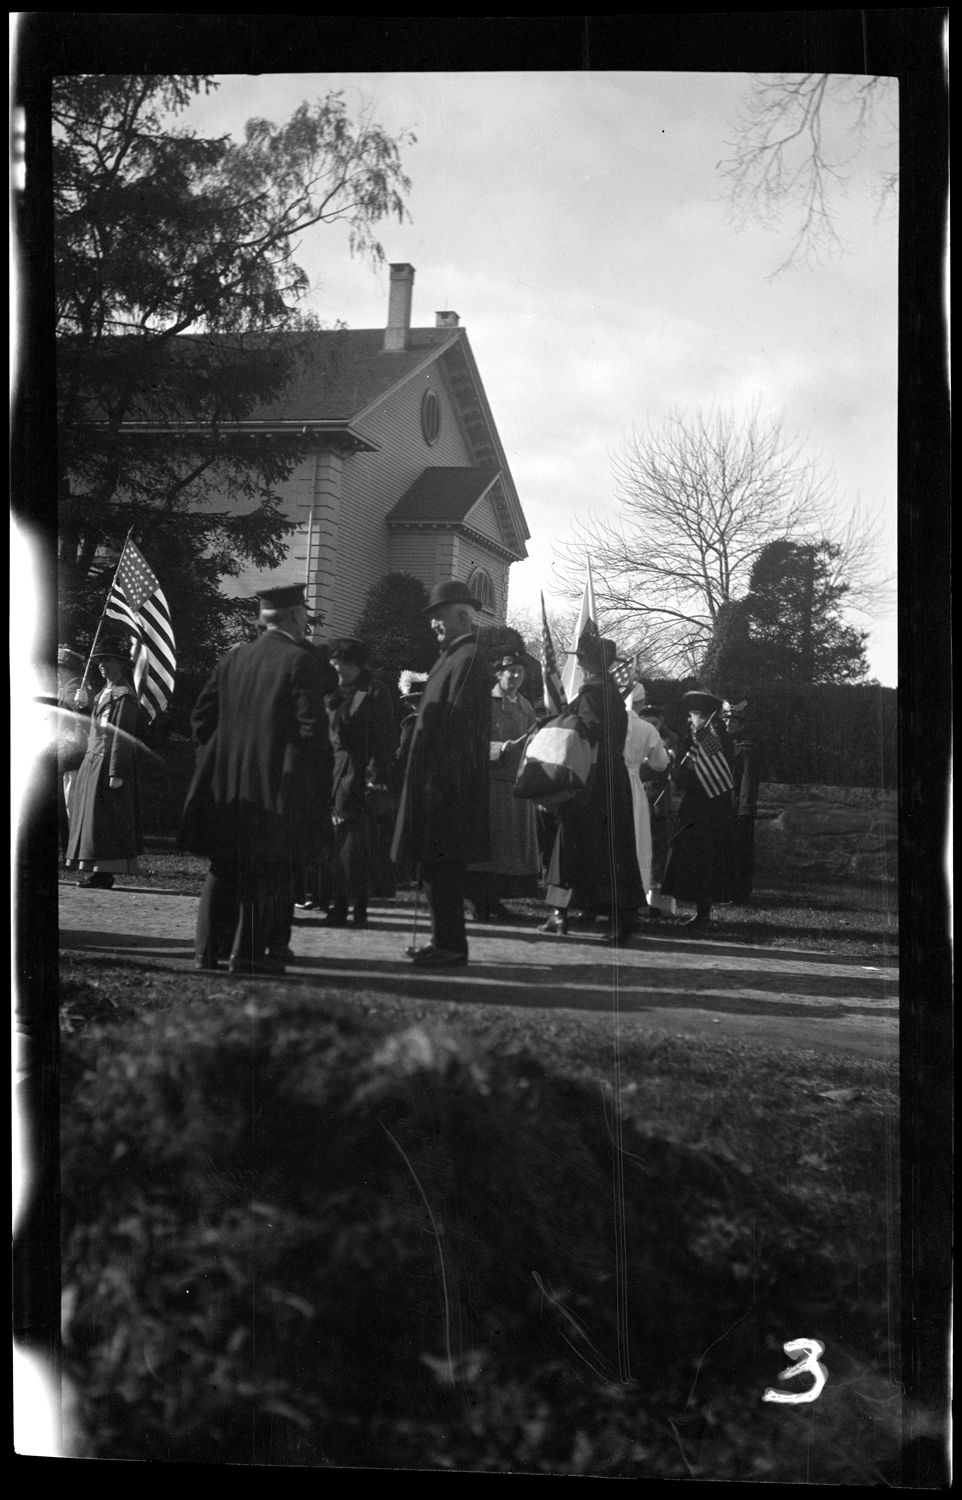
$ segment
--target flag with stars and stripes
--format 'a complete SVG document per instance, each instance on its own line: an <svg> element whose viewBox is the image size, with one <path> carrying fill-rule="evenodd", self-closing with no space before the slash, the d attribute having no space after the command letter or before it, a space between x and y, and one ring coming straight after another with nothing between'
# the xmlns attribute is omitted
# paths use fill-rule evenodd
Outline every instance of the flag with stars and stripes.
<svg viewBox="0 0 962 1500"><path fill-rule="evenodd" d="M733 776L718 733L712 725L708 724L697 732L691 753L692 767L702 788L709 798L714 798L734 788Z"/></svg>
<svg viewBox="0 0 962 1500"><path fill-rule="evenodd" d="M542 618L542 658L545 700L546 706L553 715L560 715L567 705L567 701L561 679L554 647L547 619L543 594L541 596Z"/></svg>
<svg viewBox="0 0 962 1500"><path fill-rule="evenodd" d="M135 689L140 703L152 720L167 708L173 690L176 665L175 642L168 605L158 579L133 541L128 537L121 555L105 608L105 616L120 622L133 637L131 651Z"/></svg>

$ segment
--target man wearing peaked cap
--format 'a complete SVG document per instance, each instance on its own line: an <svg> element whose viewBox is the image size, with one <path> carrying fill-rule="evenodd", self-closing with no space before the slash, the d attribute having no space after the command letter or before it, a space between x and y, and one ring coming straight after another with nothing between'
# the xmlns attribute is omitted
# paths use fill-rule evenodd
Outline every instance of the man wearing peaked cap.
<svg viewBox="0 0 962 1500"><path fill-rule="evenodd" d="M181 826L180 847L210 858L210 872L199 902L194 959L199 968L215 968L224 947L230 948L230 970L241 974L280 973L290 933L297 875L331 839L330 800L333 757L324 702L325 666L319 653L304 642L307 617L303 584L260 592L262 635L227 653L201 692L190 721L199 755Z"/></svg>
<svg viewBox="0 0 962 1500"><path fill-rule="evenodd" d="M304 608L306 613L305 584L293 584L260 590L256 596L260 602L262 611L267 610L283 610L295 608Z"/></svg>
<svg viewBox="0 0 962 1500"><path fill-rule="evenodd" d="M427 678L411 740L391 853L396 862L404 846L424 880L432 916L433 940L427 947L408 953L416 966L428 968L452 967L467 964L468 948L463 914L467 865L487 860L490 854L489 781L491 690L487 660L478 649L476 625L481 604L460 580L453 579L435 585L424 610L443 650Z"/></svg>

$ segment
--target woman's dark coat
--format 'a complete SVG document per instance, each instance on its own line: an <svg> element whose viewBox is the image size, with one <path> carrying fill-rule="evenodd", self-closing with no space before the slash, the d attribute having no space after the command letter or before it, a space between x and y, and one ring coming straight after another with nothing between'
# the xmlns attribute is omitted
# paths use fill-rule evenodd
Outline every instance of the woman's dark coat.
<svg viewBox="0 0 962 1500"><path fill-rule="evenodd" d="M734 741L733 773L735 786L734 801L734 853L735 859L734 900L747 900L752 891L755 857L755 822L757 806L758 776L756 747L752 742L743 739Z"/></svg>
<svg viewBox="0 0 962 1500"><path fill-rule="evenodd" d="M404 840L413 863L441 861L464 865L490 858L489 799L489 754L491 703L490 667L474 635L462 637L444 650L430 672L423 689L404 778L391 854L397 861Z"/></svg>
<svg viewBox="0 0 962 1500"><path fill-rule="evenodd" d="M690 737L674 775L675 785L681 793L661 894L700 904L731 901L734 897L735 869L734 861L733 794L725 791L715 797L707 796L686 754L693 744ZM712 724L730 768L734 757L732 740L724 726L716 721Z"/></svg>
<svg viewBox="0 0 962 1500"><path fill-rule="evenodd" d="M329 840L332 755L324 697L325 677L319 653L278 630L268 630L256 640L233 649L222 660L200 694L190 722L199 750L197 767L187 797L178 845L213 859L259 863L308 863Z"/></svg>
<svg viewBox="0 0 962 1500"><path fill-rule="evenodd" d="M333 756L332 810L336 817L343 819L355 818L364 813L366 805L366 787L368 780L388 788L392 785L394 756L398 738L391 700L387 688L364 669L352 683L337 688L326 697Z"/></svg>
<svg viewBox="0 0 962 1500"><path fill-rule="evenodd" d="M609 678L587 681L568 710L580 719L590 744L597 747L597 759L584 790L558 810L559 830L547 874L548 887L571 890L573 906L590 906L608 903L626 909L637 909L645 900L636 856L632 794L623 752L627 733L627 713L615 683Z"/></svg>
<svg viewBox="0 0 962 1500"><path fill-rule="evenodd" d="M138 701L133 686L123 683L106 687L97 698L92 717L86 754L77 774L71 800L70 834L66 857L69 863L134 859L143 852L143 840L136 739L139 717ZM123 786L114 791L108 786L111 778L122 778Z"/></svg>
<svg viewBox="0 0 962 1500"><path fill-rule="evenodd" d="M335 852L342 876L333 871L333 896L364 900L369 894L393 896L395 875L387 855L393 827L394 758L398 737L389 690L365 668L352 683L337 687L326 699L334 758L332 802ZM368 781L385 790L367 795Z"/></svg>

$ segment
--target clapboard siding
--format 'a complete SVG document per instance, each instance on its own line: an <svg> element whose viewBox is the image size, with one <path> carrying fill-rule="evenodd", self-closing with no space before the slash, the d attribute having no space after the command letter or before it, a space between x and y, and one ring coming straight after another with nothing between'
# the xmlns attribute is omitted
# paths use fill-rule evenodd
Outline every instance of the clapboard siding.
<svg viewBox="0 0 962 1500"><path fill-rule="evenodd" d="M504 620L509 565L474 536L461 536L455 529L389 530L385 518L426 467L474 467L473 456L442 366L437 360L353 420L357 430L376 445L376 451L342 456L324 449L304 460L279 491L280 508L298 526L288 539L285 561L271 572L245 567L236 579L224 580L225 593L251 596L264 586L307 581L309 605L325 612L324 637L352 631L370 588L388 570L404 571L420 578L429 589L434 582L454 576L465 581L481 565L492 579L496 608L484 618ZM502 547L505 539L491 497L483 497L466 518L472 531ZM432 446L425 441L421 428L421 405L427 389L437 392L441 413L440 435ZM250 506L223 493L210 504L246 510ZM392 355L382 355L388 369Z"/></svg>
<svg viewBox="0 0 962 1500"><path fill-rule="evenodd" d="M439 579L438 562L437 533L433 531L406 531L391 534L388 552L388 570L404 572L415 576L422 581L427 589Z"/></svg>
<svg viewBox="0 0 962 1500"><path fill-rule="evenodd" d="M464 520L466 524L500 546L505 545L505 539L494 508L490 493L484 495L468 513Z"/></svg>
<svg viewBox="0 0 962 1500"><path fill-rule="evenodd" d="M473 538L461 537L460 542L460 576L466 583L475 568L483 568L491 579L495 597L495 607L493 612L484 611L483 623L503 623L505 612L507 594L508 566L498 557L491 553Z"/></svg>
<svg viewBox="0 0 962 1500"><path fill-rule="evenodd" d="M435 366L416 376L359 420L356 426L378 446L378 453L360 454L345 462L342 490L340 544L332 631L351 630L371 586L394 564L389 559L393 554L385 517L426 466L470 466L472 462L440 370ZM421 433L421 405L426 389L437 391L441 409L441 426L437 442L429 447ZM425 582L433 582L434 558Z"/></svg>

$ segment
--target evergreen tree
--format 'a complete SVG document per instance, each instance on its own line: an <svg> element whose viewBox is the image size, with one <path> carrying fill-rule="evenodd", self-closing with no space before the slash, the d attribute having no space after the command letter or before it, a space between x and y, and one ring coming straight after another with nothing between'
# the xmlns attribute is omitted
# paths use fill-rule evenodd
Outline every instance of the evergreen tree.
<svg viewBox="0 0 962 1500"><path fill-rule="evenodd" d="M371 669L395 686L401 670L428 671L438 657L438 642L423 611L428 603L427 590L418 578L400 571L393 571L382 576L369 590L353 632L369 645Z"/></svg>
<svg viewBox="0 0 962 1500"><path fill-rule="evenodd" d="M380 264L384 253L373 232L384 216L404 217L402 193L411 187L400 166L399 143L363 113L353 121L338 93L299 107L285 125L249 120L243 141L202 139L170 122L198 93L217 87L208 76L72 75L53 79L54 254L57 325L59 563L63 638L89 640L124 539L131 528L168 596L182 595L173 621L183 666L202 670L244 625L244 603L223 598L218 585L248 564L268 570L283 559L291 526L278 507L277 490L306 450L303 434L269 434L242 424L275 401L311 354L310 320L299 311L309 283L294 259L298 237L315 225L342 221L349 231L351 249ZM211 502L224 494L234 503L228 509Z"/></svg>
<svg viewBox="0 0 962 1500"><path fill-rule="evenodd" d="M864 679L867 667L865 649L868 634L844 623L841 613L851 589L842 575L844 555L840 546L826 541L811 543L783 539L770 543L759 552L752 567L747 596L720 611L713 636L702 663L704 676L721 692L751 691L756 682L792 682L802 684L858 682Z"/></svg>

